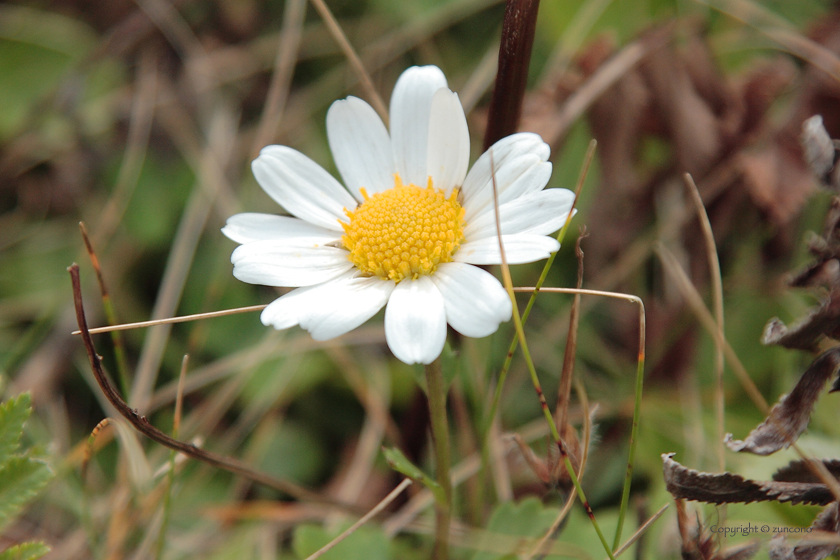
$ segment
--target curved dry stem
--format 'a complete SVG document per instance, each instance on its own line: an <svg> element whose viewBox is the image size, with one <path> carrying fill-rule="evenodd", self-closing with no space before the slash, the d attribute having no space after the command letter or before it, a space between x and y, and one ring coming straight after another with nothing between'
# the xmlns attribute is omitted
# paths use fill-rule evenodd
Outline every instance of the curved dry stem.
<svg viewBox="0 0 840 560"><path fill-rule="evenodd" d="M81 334L89 359L92 371L105 397L128 422L139 432L164 446L211 465L245 477L255 482L291 495L297 499L333 505L352 512L358 508L328 499L287 481L279 479L253 469L239 460L210 452L191 444L172 438L155 427L135 409L130 408L110 383L102 367L100 358L96 351L87 326L83 303L78 265L74 264L67 268L71 277L76 315Z"/></svg>

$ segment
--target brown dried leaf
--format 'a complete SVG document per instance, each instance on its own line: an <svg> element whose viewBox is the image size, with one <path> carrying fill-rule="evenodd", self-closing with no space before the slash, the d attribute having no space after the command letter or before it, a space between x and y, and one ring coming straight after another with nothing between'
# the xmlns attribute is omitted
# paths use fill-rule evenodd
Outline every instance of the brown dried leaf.
<svg viewBox="0 0 840 560"><path fill-rule="evenodd" d="M561 490L565 493L569 492L573 486L571 479L556 444L549 438L547 442L547 453L544 459L536 455L519 434L514 434L513 438L526 462L534 473L548 488ZM567 423L560 428L560 433L573 468L577 472L580 468L582 452L580 441L574 428L571 424Z"/></svg>
<svg viewBox="0 0 840 560"><path fill-rule="evenodd" d="M791 349L815 351L824 336L835 338L840 330L840 291L833 290L826 301L818 308L812 311L804 318L789 328L777 318L772 318L765 328L762 338L762 343L766 345L779 345Z"/></svg>
<svg viewBox="0 0 840 560"><path fill-rule="evenodd" d="M704 560L712 557L716 544L710 533L705 528L699 520L696 515L692 516L687 513L685 500L681 499L676 499L677 519L679 531L681 539L681 554L683 559L688 560Z"/></svg>
<svg viewBox="0 0 840 560"><path fill-rule="evenodd" d="M793 287L827 287L829 288L840 287L840 259L832 257L821 260L809 266L795 276L789 281L789 285Z"/></svg>
<svg viewBox="0 0 840 560"><path fill-rule="evenodd" d="M760 541L753 541L723 550L719 550L719 540L716 535L706 530L705 526L698 520L696 515L692 517L687 513L685 501L681 499L676 500L678 525L681 538L681 551L683 560L747 560L756 554L761 545Z"/></svg>
<svg viewBox="0 0 840 560"><path fill-rule="evenodd" d="M838 515L838 503L836 502L819 514L806 533L807 537L793 546L787 545L787 540L783 533L778 533L770 542L769 555L772 560L820 560L834 553L840 547L835 543L820 542L815 544L808 537L817 536L816 531L825 532L834 537L840 536L840 515Z"/></svg>
<svg viewBox="0 0 840 560"><path fill-rule="evenodd" d="M683 466L672 459L674 454L663 454L663 471L667 490L676 498L715 504L730 503L749 503L759 501L771 501L825 505L834 501L834 497L826 485L817 483L812 484L789 482L765 481L752 481L731 473L714 474L700 472Z"/></svg>
<svg viewBox="0 0 840 560"><path fill-rule="evenodd" d="M772 479L776 481L793 482L814 483L821 481L808 466L806 462L801 460L797 460L790 463L775 472ZM827 460L821 461L830 474L840 479L840 460L833 459Z"/></svg>
<svg viewBox="0 0 840 560"><path fill-rule="evenodd" d="M751 432L746 441L734 441L731 434L726 435L726 445L733 451L745 451L759 455L769 455L792 444L807 427L813 407L819 395L829 378L834 375L840 365L840 348L832 348L818 357L801 377L790 394L782 396L777 404L772 407L766 420Z"/></svg>

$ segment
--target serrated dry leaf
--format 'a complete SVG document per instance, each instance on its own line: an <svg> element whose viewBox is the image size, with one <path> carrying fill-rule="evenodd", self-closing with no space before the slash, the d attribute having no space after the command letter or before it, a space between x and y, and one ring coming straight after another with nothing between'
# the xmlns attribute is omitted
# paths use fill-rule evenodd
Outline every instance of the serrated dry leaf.
<svg viewBox="0 0 840 560"><path fill-rule="evenodd" d="M789 281L789 285L793 287L824 287L833 288L840 287L840 259L832 255L807 267L796 275ZM778 323L777 318L774 322Z"/></svg>
<svg viewBox="0 0 840 560"><path fill-rule="evenodd" d="M752 481L731 473L712 474L700 472L683 466L672 459L674 454L663 454L663 471L667 490L676 498L715 504L732 503L748 503L760 501L772 501L821 505L826 505L834 501L834 497L825 484L767 481Z"/></svg>
<svg viewBox="0 0 840 560"><path fill-rule="evenodd" d="M776 471L773 476L774 481L814 483L821 481L808 466L806 462L801 460L792 461L792 462ZM840 479L840 460L832 459L828 459L821 461L828 472L833 476Z"/></svg>
<svg viewBox="0 0 840 560"><path fill-rule="evenodd" d="M744 451L759 455L769 455L795 442L808 425L814 405L829 378L835 374L840 364L840 348L832 348L818 357L801 377L790 394L782 396L777 404L772 407L767 419L754 429L744 441L733 440L731 434L726 435L726 445L732 450L738 452ZM837 306L840 310L840 297L837 297Z"/></svg>

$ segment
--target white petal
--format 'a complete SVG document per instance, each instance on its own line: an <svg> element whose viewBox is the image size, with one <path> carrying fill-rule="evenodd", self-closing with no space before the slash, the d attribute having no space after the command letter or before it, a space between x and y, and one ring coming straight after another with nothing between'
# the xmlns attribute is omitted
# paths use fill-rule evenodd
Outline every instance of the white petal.
<svg viewBox="0 0 840 560"><path fill-rule="evenodd" d="M436 91L447 86L446 78L440 69L434 66L410 67L399 77L392 94L390 105L390 128L395 167L405 185L411 183L420 186L425 186L427 182L427 147L432 99Z"/></svg>
<svg viewBox="0 0 840 560"><path fill-rule="evenodd" d="M571 190L557 188L533 192L501 205L499 209L502 234L526 233L546 235L558 230L564 225L574 200L574 194ZM495 212L491 204L474 219L468 223L464 230L465 239L474 240L497 236L497 232Z"/></svg>
<svg viewBox="0 0 840 560"><path fill-rule="evenodd" d="M242 244L260 240L281 240L292 239L296 240L305 239L310 240L314 243L326 244L339 240L341 236L337 232L325 229L296 218L285 216L257 213L241 213L230 217L221 231L228 238L238 243Z"/></svg>
<svg viewBox="0 0 840 560"><path fill-rule="evenodd" d="M466 336L477 338L488 336L497 330L500 323L509 320L512 314L512 306L509 296L499 281L489 273L472 265L456 262L451 262L440 265L435 273L431 278L442 294L444 299L447 322L456 330Z"/></svg>
<svg viewBox="0 0 840 560"><path fill-rule="evenodd" d="M497 142L476 161L466 178L461 192L461 196L468 220L493 201L493 183L491 170L495 172L496 184L500 205L525 193L542 189L547 183L551 173L551 164L546 162L551 151L538 135L531 133L519 133L507 137ZM492 167L490 156L491 152L493 156Z"/></svg>
<svg viewBox="0 0 840 560"><path fill-rule="evenodd" d="M434 187L442 189L449 195L454 187L462 186L468 169L470 152L469 145L469 132L464 111L457 94L446 88L441 88L433 95L430 117L427 151L428 164L427 173L433 180Z"/></svg>
<svg viewBox="0 0 840 560"><path fill-rule="evenodd" d="M385 331L388 345L396 357L407 364L421 363L426 364L430 363L440 355L446 339L446 317L443 297L438 289L428 276L422 276L416 280L404 280L395 286L385 311Z"/></svg>
<svg viewBox="0 0 840 560"><path fill-rule="evenodd" d="M258 158L252 162L252 170L257 180L266 193L294 216L321 227L336 231L342 231L339 221L348 221L343 209L354 209L357 204L355 200L340 183L316 163L296 150L283 146L274 145L265 147Z"/></svg>
<svg viewBox="0 0 840 560"><path fill-rule="evenodd" d="M329 144L337 167L347 187L360 203L364 200L359 190L362 186L371 195L394 186L394 162L390 139L386 128L372 107L362 100L355 97L348 97L347 99L334 102L327 113L326 124Z"/></svg>
<svg viewBox="0 0 840 560"><path fill-rule="evenodd" d="M248 283L282 287L309 286L322 283L338 276L353 267L346 250L328 246L298 245L285 241L256 241L242 245L233 251L231 261L234 265L233 275L240 280Z"/></svg>
<svg viewBox="0 0 840 560"><path fill-rule="evenodd" d="M560 244L553 238L541 235L529 234L502 235L506 257L508 264L519 264L532 262L546 258L560 248ZM454 261L478 265L501 264L501 256L497 237L490 237L464 243L453 256Z"/></svg>
<svg viewBox="0 0 840 560"><path fill-rule="evenodd" d="M296 289L276 300L264 309L261 315L261 321L278 329L285 329L298 324L310 333L315 340L328 340L344 334L358 327L378 312L386 303L394 287L394 283L376 278L359 277L357 271L351 271L322 284Z"/></svg>
<svg viewBox="0 0 840 560"><path fill-rule="evenodd" d="M311 306L314 301L312 295L313 291L317 288L330 285L330 282L320 285L295 289L277 299L266 307L262 312L260 316L261 322L267 326L272 326L278 330L286 329L299 324L300 317L304 315Z"/></svg>
<svg viewBox="0 0 840 560"><path fill-rule="evenodd" d="M322 285L323 289L317 290L316 299L308 313L300 317L299 325L308 331L314 340L329 340L353 330L375 315L387 302L395 286L393 281L372 277L367 278L358 276L353 278L342 278L340 281Z"/></svg>

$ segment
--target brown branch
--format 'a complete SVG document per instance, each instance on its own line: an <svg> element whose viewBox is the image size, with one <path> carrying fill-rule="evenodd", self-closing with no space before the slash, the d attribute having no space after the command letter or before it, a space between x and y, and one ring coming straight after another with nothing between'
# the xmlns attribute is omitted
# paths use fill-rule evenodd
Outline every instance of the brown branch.
<svg viewBox="0 0 840 560"><path fill-rule="evenodd" d="M497 74L488 114L488 120L484 143L485 151L497 141L516 132L518 128L524 97L532 48L534 39L539 0L508 0L504 17Z"/></svg>
<svg viewBox="0 0 840 560"><path fill-rule="evenodd" d="M281 491L299 500L333 505L348 511L358 513L357 509L353 506L328 499L291 482L279 479L253 469L242 461L207 451L192 444L173 439L153 426L148 420L135 409L130 408L110 383L101 365L101 358L96 352L87 324L84 311L78 264L74 264L67 268L71 276L77 321L94 376L107 399L123 417L124 417L140 432L157 443L218 468L240 475L257 483Z"/></svg>

